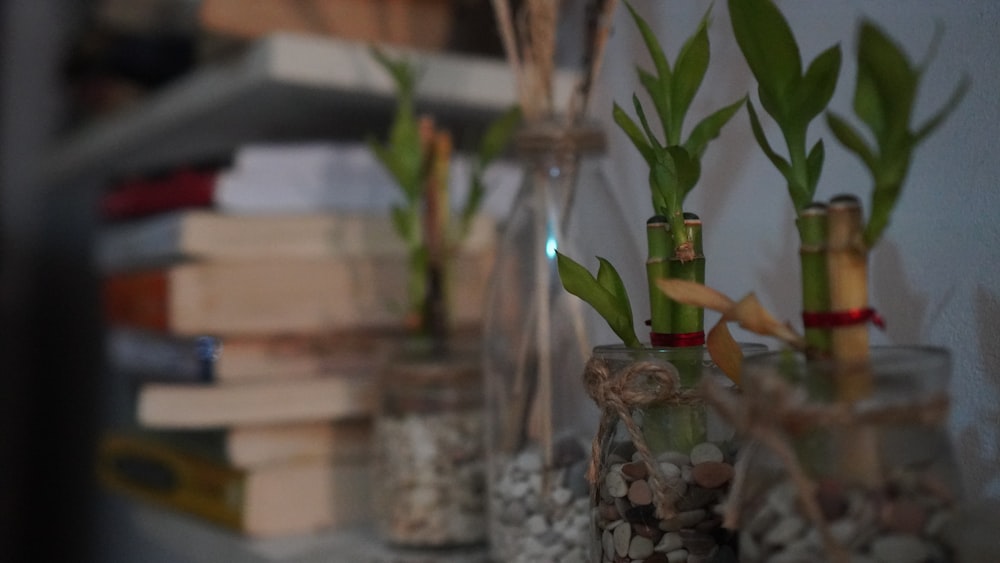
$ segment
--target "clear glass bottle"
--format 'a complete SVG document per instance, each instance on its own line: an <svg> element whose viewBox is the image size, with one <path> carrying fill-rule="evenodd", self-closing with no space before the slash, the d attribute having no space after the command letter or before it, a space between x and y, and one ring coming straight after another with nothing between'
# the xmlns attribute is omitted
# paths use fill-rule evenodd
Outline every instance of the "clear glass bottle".
<svg viewBox="0 0 1000 563"><path fill-rule="evenodd" d="M603 256L623 265L643 264L633 238L644 226L628 224L610 190L604 170L604 131L592 125L570 126L556 122L529 125L515 137L515 146L524 169L522 184L504 224L484 317L484 374L486 387L490 552L492 561L507 563L545 563L584 560L587 547L589 522L589 485L585 477L590 442L597 428L597 410L587 395L579 377L596 339L609 342L604 323L583 301L564 290L557 271L556 250L596 271L596 256ZM635 268L622 266L623 276Z"/></svg>
<svg viewBox="0 0 1000 563"><path fill-rule="evenodd" d="M377 527L383 541L393 546L408 548L456 548L483 544L486 539L486 511L483 390L479 347L465 344L449 347L444 354L415 346L405 347L385 365L380 383L381 396L374 423L374 487Z"/></svg>
<svg viewBox="0 0 1000 563"><path fill-rule="evenodd" d="M732 428L716 415L700 391L704 378L712 378L721 386L732 387L731 381L715 366L704 346L628 348L620 345L597 346L584 374L589 390L606 415L593 470L594 477L590 562L645 561L733 561L736 553L735 534L724 527L718 510L732 482L737 449ZM744 355L762 354L767 348L760 344L741 344ZM623 404L627 413L615 411L614 404Z"/></svg>
<svg viewBox="0 0 1000 563"><path fill-rule="evenodd" d="M792 352L772 352L744 361L741 403L746 423L758 429L746 437L759 445L745 449L746 482L741 495L731 500L738 509L740 524L740 560L746 563L769 561L862 562L901 561L944 563L960 561L954 534L964 532L953 525L963 503L959 474L946 427L950 355L944 348L911 346L872 347L869 361L857 364L811 360ZM850 402L837 400L837 383L848 378L865 381L870 392L861 400ZM771 433L771 438L760 441L761 431Z"/></svg>

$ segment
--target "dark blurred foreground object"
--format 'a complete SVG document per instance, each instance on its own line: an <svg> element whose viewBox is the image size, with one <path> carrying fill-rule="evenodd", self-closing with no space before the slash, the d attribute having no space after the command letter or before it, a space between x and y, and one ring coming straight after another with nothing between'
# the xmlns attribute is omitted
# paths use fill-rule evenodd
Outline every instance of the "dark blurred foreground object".
<svg viewBox="0 0 1000 563"><path fill-rule="evenodd" d="M84 120L118 110L191 70L197 62L196 39L191 35L173 32L143 33L94 28L84 31L66 61L65 76L74 106L74 121Z"/></svg>

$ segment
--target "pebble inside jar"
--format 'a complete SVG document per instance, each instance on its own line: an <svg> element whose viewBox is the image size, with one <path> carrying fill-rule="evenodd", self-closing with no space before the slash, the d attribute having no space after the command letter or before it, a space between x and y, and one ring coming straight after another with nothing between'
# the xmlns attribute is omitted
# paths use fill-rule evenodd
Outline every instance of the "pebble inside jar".
<svg viewBox="0 0 1000 563"><path fill-rule="evenodd" d="M628 349L621 347L598 347L587 369L588 388L604 413L590 469L592 484L592 563L647 562L701 562L735 560L734 534L723 527L719 507L729 489L734 473L734 451L728 430L716 420L695 388L700 377L713 371L703 348L673 349ZM685 382L680 372L697 375Z"/></svg>

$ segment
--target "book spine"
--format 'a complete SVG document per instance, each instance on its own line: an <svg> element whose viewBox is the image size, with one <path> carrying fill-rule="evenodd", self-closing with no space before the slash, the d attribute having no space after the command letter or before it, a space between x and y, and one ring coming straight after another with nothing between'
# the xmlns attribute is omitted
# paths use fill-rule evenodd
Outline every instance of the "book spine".
<svg viewBox="0 0 1000 563"><path fill-rule="evenodd" d="M116 373L124 374L137 381L153 381L187 383L210 383L216 380L216 366L222 350L222 342L218 337L207 335L184 337L128 327L111 326L106 337L106 359L110 369Z"/></svg>
<svg viewBox="0 0 1000 563"><path fill-rule="evenodd" d="M157 270L123 273L106 276L103 283L103 295L105 319L110 324L167 332L172 331L170 308L170 279L169 270Z"/></svg>
<svg viewBox="0 0 1000 563"><path fill-rule="evenodd" d="M102 438L97 457L97 475L104 486L154 504L183 511L236 530L242 530L244 526L243 492L246 472L208 459L180 452L166 445L121 434L110 434Z"/></svg>
<svg viewBox="0 0 1000 563"><path fill-rule="evenodd" d="M102 197L100 204L102 218L109 222L142 217L171 210L213 206L215 198L216 171L181 169L163 178L151 179L139 179L123 182L110 190Z"/></svg>

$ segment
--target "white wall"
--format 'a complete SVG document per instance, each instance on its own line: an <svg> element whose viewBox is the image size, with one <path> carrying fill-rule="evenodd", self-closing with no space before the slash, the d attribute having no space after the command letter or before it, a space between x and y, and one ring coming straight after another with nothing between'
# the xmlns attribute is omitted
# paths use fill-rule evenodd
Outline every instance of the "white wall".
<svg viewBox="0 0 1000 563"><path fill-rule="evenodd" d="M952 350L953 429L971 495L1000 496L1000 351L1000 188L1000 159L995 148L1000 128L1000 3L993 0L839 0L809 1L778 0L792 27L807 62L828 46L840 42L845 60L832 109L852 117L850 102L854 85L855 31L860 17L871 18L898 40L913 60L924 60L937 24L944 29L939 51L928 67L917 104L919 122L942 106L963 73L973 77L972 89L950 119L918 148L909 177L891 223L871 257L871 301L888 323L885 333L872 329L876 344L934 344ZM736 298L754 290L775 314L798 325L800 295L793 213L782 178L760 151L751 134L746 112L742 110L709 148L703 163L703 177L685 206L705 220L709 284ZM610 118L612 100L631 110L631 94L639 90L634 65L652 68L644 47L623 5L619 7L603 73L590 109L593 115L607 124L610 141L610 171L623 204L640 226L650 210L645 164ZM715 2L711 29L712 65L690 115L697 118L751 91L751 77L733 39L725 2ZM827 159L816 197L822 201L843 192L858 194L867 204L871 181L857 160L838 145L820 118L810 129L811 139L825 138ZM673 61L681 43L694 29L708 3L696 0L634 0L633 6L651 22ZM740 340L763 341L753 335L739 333ZM773 146L784 147L772 128ZM642 294L642 287L630 289L633 295Z"/></svg>

